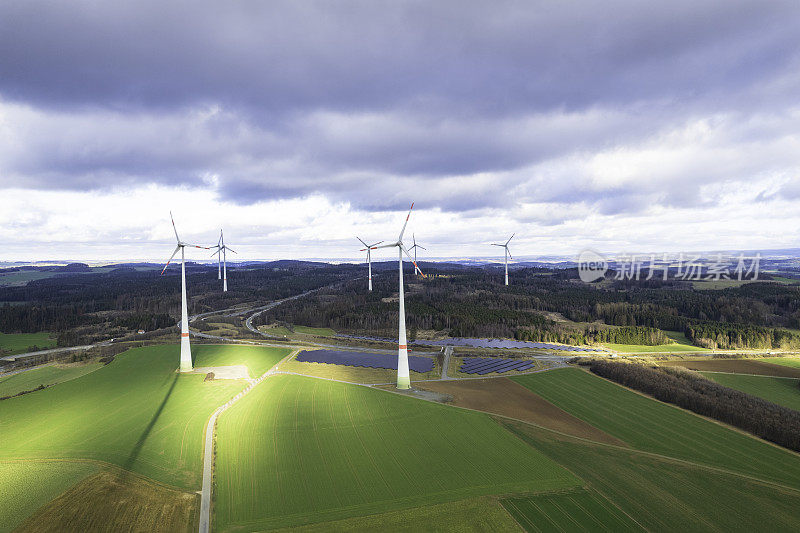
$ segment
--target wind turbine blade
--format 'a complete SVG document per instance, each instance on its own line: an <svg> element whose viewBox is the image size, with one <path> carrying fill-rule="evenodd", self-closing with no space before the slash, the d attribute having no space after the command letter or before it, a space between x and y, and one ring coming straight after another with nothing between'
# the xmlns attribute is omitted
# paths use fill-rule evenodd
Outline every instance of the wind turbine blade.
<svg viewBox="0 0 800 533"><path fill-rule="evenodd" d="M401 248L406 255L423 277L427 277L425 275L411 256L409 252L405 247L401 245Z"/></svg>
<svg viewBox="0 0 800 533"><path fill-rule="evenodd" d="M177 242L180 242L180 239L178 235L177 230L175 225L173 216L171 210L170 212L170 216Z"/></svg>
<svg viewBox="0 0 800 533"><path fill-rule="evenodd" d="M170 263L172 259L173 259L180 249L180 245L175 247L176 248L173 253L168 260L160 275L164 275L163 274Z"/></svg>
<svg viewBox="0 0 800 533"><path fill-rule="evenodd" d="M507 246L511 239L514 237L515 233L512 234L512 235L505 244Z"/></svg>
<svg viewBox="0 0 800 533"><path fill-rule="evenodd" d="M356 235L357 240L359 240L364 246L368 248L369 246L369 245L357 236Z"/></svg>
<svg viewBox="0 0 800 533"><path fill-rule="evenodd" d="M390 244L386 244L372 248L372 249L391 248L396 247L399 245L397 243L394 243Z"/></svg>
<svg viewBox="0 0 800 533"><path fill-rule="evenodd" d="M413 209L414 203L412 202L411 208L410 208L406 219L398 239L398 242L402 242L403 236L406 229L407 224L410 217L411 212Z"/></svg>
<svg viewBox="0 0 800 533"><path fill-rule="evenodd" d="M221 248L218 248L216 252L212 253L211 256L212 257L220 253L221 252Z"/></svg>
<svg viewBox="0 0 800 533"><path fill-rule="evenodd" d="M503 247L505 247L505 245L501 244L491 243L491 245Z"/></svg>
<svg viewBox="0 0 800 533"><path fill-rule="evenodd" d="M507 250L507 251L509 258L513 260L513 257L511 255L510 250Z"/></svg>
<svg viewBox="0 0 800 533"><path fill-rule="evenodd" d="M370 248L375 249L373 248L380 244L384 242L383 240L367 246L365 242L364 245L369 247Z"/></svg>
<svg viewBox="0 0 800 533"><path fill-rule="evenodd" d="M230 251L238 255L238 253L232 249L227 247L224 248L228 251Z"/></svg>
<svg viewBox="0 0 800 533"><path fill-rule="evenodd" d="M427 249L419 245L415 245L416 247L421 249L423 250L427 250Z"/></svg>
<svg viewBox="0 0 800 533"><path fill-rule="evenodd" d="M221 228L220 235L220 236L218 240L217 246L219 247L221 245L223 236L222 234L222 230Z"/></svg>

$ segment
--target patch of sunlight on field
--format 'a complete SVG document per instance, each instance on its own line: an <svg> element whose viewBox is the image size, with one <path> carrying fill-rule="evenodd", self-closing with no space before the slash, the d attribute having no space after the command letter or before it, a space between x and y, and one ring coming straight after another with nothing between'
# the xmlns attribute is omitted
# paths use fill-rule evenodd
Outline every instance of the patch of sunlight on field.
<svg viewBox="0 0 800 533"><path fill-rule="evenodd" d="M33 390L42 385L48 386L80 377L103 367L103 363L95 362L85 364L77 363L66 365L53 364L28 370L4 377L0 377L0 397L12 396L21 392Z"/></svg>
<svg viewBox="0 0 800 533"><path fill-rule="evenodd" d="M298 376L276 375L266 380L222 415L218 420L215 521L222 531L241 525L249 529L265 529L334 520L486 495L544 491L577 486L580 480L497 425L489 416L364 387Z"/></svg>

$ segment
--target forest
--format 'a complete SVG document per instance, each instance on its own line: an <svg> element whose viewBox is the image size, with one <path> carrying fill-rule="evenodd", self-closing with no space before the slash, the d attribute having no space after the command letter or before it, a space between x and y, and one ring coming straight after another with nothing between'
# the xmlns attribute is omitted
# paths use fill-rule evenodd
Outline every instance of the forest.
<svg viewBox="0 0 800 533"><path fill-rule="evenodd" d="M171 268L162 276L159 269L145 270L124 267L105 273L91 274L66 272L55 277L32 281L23 286L0 287L0 332L11 333L55 332L59 347L83 344L114 336L123 336L139 330L150 331L175 325L180 316L180 281L178 268ZM222 292L216 266L187 264L188 313L193 314L229 307L243 302L266 301L282 298L351 278L357 275L353 266L334 267L326 264L284 261L273 263L263 263L250 268L228 268L229 292Z"/></svg>
<svg viewBox="0 0 800 533"><path fill-rule="evenodd" d="M579 281L576 269L520 268L512 272L511 285L504 286L498 268L436 263L424 265L428 278L416 277L409 264L405 272L407 324L410 336L419 331L441 331L452 336L503 338L573 344L610 343L656 345L672 342L662 331L684 332L695 345L713 348L793 349L800 347L800 336L784 328L800 328L800 288L796 285L756 282L721 290L698 290L687 282L653 280L637 282L608 279L592 285ZM189 314L221 309L245 302L266 302L323 287L319 292L284 304L259 316L257 323L283 322L330 328L345 333L393 336L397 326L397 277L395 263L374 263L374 292L366 291L366 269L360 265L284 261L229 268L229 292L222 293L215 266L187 263ZM59 345L69 345L143 329L147 331L166 327L180 315L180 286L177 267L160 276L158 269L145 270L122 266L108 273L60 273L55 277L33 281L24 286L0 288L0 330L7 333L49 331L57 333Z"/></svg>
<svg viewBox="0 0 800 533"><path fill-rule="evenodd" d="M505 287L500 276L481 268L454 270L440 264L425 266L431 275L426 279L415 278L410 271L406 276L406 320L410 331L423 330L447 331L451 336L504 337L525 340L579 344L600 342L651 345L670 343L663 331L685 332L696 345L724 348L767 348L755 334L730 335L725 343L717 342L717 331L699 326L711 325L738 330L765 331L782 347L794 346L795 336L779 328L800 326L800 291L797 287L767 282L758 282L723 290L696 290L686 283L650 281L638 286L629 282L613 282L606 285L585 284L579 281L575 270L521 269L514 271L511 285ZM388 273L374 276L374 293L368 293L361 282L353 282L283 305L259 317L261 323L280 321L331 328L341 332L392 335L397 326L396 277Z"/></svg>

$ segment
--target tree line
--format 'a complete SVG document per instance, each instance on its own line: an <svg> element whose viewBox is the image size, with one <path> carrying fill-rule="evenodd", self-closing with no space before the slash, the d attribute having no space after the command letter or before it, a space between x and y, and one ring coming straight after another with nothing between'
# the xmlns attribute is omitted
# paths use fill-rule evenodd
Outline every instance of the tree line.
<svg viewBox="0 0 800 533"><path fill-rule="evenodd" d="M754 396L717 384L698 373L678 368L652 367L638 364L593 360L589 365L591 371L598 375L650 395L659 400L674 404L699 414L727 423L794 451L800 451L800 412L776 404Z"/></svg>

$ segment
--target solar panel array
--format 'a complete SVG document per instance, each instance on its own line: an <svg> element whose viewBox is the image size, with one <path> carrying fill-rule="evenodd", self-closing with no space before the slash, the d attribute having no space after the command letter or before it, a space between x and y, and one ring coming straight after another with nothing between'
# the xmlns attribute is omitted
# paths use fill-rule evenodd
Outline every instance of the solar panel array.
<svg viewBox="0 0 800 533"><path fill-rule="evenodd" d="M598 349L553 344L549 343L503 339L463 338L451 338L439 340L427 340L419 339L413 342L416 344L432 346L465 346L483 348L503 348L507 349L518 348L548 349L575 352L589 352L598 351Z"/></svg>
<svg viewBox="0 0 800 533"><path fill-rule="evenodd" d="M535 362L529 360L525 360L501 358L464 358L459 369L462 373L470 374L483 375L491 373L503 373L513 370L520 371L529 369L535 367Z"/></svg>
<svg viewBox="0 0 800 533"><path fill-rule="evenodd" d="M397 370L397 356L393 354L387 354L329 350L302 351L295 360L302 362L310 362L369 368L388 369ZM422 373L432 371L434 366L432 358L416 356L408 356L410 370Z"/></svg>

